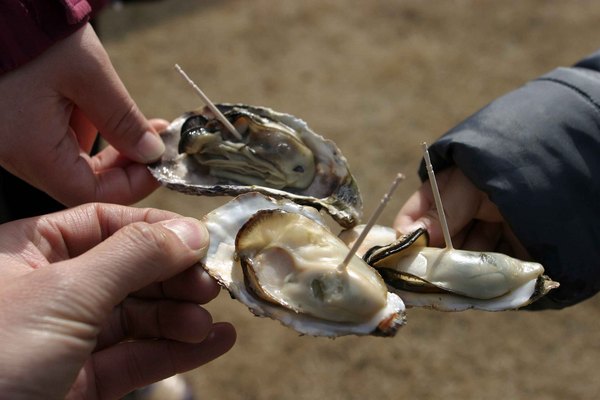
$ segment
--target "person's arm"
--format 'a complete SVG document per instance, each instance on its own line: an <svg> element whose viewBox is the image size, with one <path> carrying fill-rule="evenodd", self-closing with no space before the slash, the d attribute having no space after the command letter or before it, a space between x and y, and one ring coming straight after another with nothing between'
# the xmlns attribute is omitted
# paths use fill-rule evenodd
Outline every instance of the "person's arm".
<svg viewBox="0 0 600 400"><path fill-rule="evenodd" d="M534 259L544 265L547 274L562 285L529 308L562 308L584 300L600 291L600 51L569 68L559 68L494 101L444 135L430 147L431 159L437 172L455 165L478 190L491 200L523 246ZM464 207L465 203L455 202L443 204L449 213L453 213L452 207ZM428 178L423 164L418 172L424 181ZM406 215L400 215L398 220L407 220ZM419 220L413 213L412 220ZM461 231L460 227L454 227L455 231Z"/></svg>

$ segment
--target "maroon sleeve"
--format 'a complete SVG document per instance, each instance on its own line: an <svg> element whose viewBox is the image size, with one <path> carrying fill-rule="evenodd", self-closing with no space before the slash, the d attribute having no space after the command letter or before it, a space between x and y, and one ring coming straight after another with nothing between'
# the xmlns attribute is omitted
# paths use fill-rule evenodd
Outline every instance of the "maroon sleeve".
<svg viewBox="0 0 600 400"><path fill-rule="evenodd" d="M64 38L71 34L87 23L92 14L100 9L109 0L0 0L0 73L4 73L14 69L30 61L59 40Z"/></svg>

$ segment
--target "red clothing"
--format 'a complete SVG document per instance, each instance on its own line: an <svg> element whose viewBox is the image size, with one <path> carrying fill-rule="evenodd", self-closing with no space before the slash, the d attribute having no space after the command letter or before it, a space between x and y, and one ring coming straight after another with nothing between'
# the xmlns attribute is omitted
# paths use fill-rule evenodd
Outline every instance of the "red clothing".
<svg viewBox="0 0 600 400"><path fill-rule="evenodd" d="M93 14L106 4L109 0L0 0L0 73L5 73L18 67L33 59L58 41L68 36L86 24Z"/></svg>

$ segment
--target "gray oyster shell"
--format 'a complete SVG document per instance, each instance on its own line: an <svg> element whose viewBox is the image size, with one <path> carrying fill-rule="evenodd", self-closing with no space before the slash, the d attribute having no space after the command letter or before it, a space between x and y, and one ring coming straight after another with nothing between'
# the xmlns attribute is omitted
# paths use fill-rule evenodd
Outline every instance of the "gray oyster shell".
<svg viewBox="0 0 600 400"><path fill-rule="evenodd" d="M209 119L215 118L207 108L192 112L188 112L175 119L161 135L165 143L166 150L161 160L149 167L154 177L167 188L188 194L211 196L236 196L244 193L259 192L274 198L286 198L303 205L308 205L327 212L342 226L351 227L359 223L362 213L362 201L357 184L351 173L346 159L335 144L312 131L303 120L288 114L280 113L268 108L241 104L217 104L218 109L225 114L239 110L257 115L293 129L301 140L313 153L315 160L315 174L311 184L303 189L285 188L281 189L260 185L245 184L235 180L211 175L209 170L195 162L194 158L185 153L179 154L178 148L180 143L182 126L189 117L200 114Z"/></svg>

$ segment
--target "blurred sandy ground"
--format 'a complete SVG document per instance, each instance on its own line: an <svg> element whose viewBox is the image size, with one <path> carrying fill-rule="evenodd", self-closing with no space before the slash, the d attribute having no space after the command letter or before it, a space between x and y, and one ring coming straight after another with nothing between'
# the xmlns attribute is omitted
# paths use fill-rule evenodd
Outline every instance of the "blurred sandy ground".
<svg viewBox="0 0 600 400"><path fill-rule="evenodd" d="M118 72L146 115L171 119L201 103L172 67L178 62L216 102L240 102L267 106L305 118L314 130L335 141L347 157L364 195L366 215L372 210L398 170L408 175L379 222L390 224L398 208L419 185L415 172L420 158L420 142L431 141L494 98L557 66L569 65L600 47L600 3L592 1L441 1L281 0L229 1L171 0L125 6L119 13L111 9L102 16L98 28ZM231 352L212 363L187 374L201 399L600 399L600 296L564 311L487 313L473 312L449 314L417 309L408 311L408 324L392 339L350 337L333 340L300 336L274 321L253 317L247 309L224 294L208 306L218 320L230 320L238 327L239 341ZM183 196L161 189L139 205L158 207L198 217L226 200Z"/></svg>

